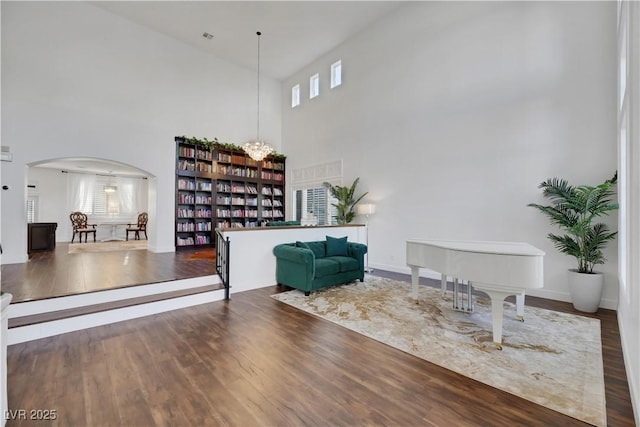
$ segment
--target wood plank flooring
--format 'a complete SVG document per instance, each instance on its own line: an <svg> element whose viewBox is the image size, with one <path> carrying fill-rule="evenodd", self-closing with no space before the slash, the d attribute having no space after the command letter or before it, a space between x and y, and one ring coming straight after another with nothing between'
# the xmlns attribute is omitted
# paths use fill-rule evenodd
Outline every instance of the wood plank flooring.
<svg viewBox="0 0 640 427"><path fill-rule="evenodd" d="M110 252L68 254L68 243L58 243L55 251L32 254L28 263L1 265L2 290L12 294L14 303L96 291L210 275L215 275L215 263L213 253L210 259L193 257L194 251L185 250L172 253L156 253L145 250L137 250Z"/></svg>
<svg viewBox="0 0 640 427"><path fill-rule="evenodd" d="M284 289L275 286L231 295L231 302L221 301L11 346L8 350L8 397L10 410L56 410L57 419L52 425L72 426L158 426L162 425L263 426L289 425L482 426L524 425L531 426L579 426L581 422L442 368L273 300L270 295ZM630 426L634 423L622 356L615 312L602 310L595 316L601 319L608 419L609 426ZM569 304L528 297L527 304L569 312L573 311ZM28 420L8 420L7 426L51 425ZM408 281L408 276L375 272Z"/></svg>

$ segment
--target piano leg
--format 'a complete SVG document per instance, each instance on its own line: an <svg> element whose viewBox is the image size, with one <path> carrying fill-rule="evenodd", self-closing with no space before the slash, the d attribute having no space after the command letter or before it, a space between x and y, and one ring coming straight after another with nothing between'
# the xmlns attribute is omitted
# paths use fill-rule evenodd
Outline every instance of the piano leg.
<svg viewBox="0 0 640 427"><path fill-rule="evenodd" d="M524 322L524 312L525 294L523 291L522 293L516 294L516 301L517 317L519 321Z"/></svg>
<svg viewBox="0 0 640 427"><path fill-rule="evenodd" d="M458 299L459 293L459 282L458 278L454 278L453 281L453 307L455 310L459 310L459 303Z"/></svg>
<svg viewBox="0 0 640 427"><path fill-rule="evenodd" d="M482 290L488 294L491 300L492 312L493 338L494 344L498 350L502 350L502 337L503 315L503 300L510 294L502 292L483 289Z"/></svg>
<svg viewBox="0 0 640 427"><path fill-rule="evenodd" d="M419 303L418 298L419 273L419 267L413 266L411 266L412 289L411 295L417 305Z"/></svg>
<svg viewBox="0 0 640 427"><path fill-rule="evenodd" d="M441 287L442 295L444 296L446 291L447 285L447 277L445 274L441 274Z"/></svg>

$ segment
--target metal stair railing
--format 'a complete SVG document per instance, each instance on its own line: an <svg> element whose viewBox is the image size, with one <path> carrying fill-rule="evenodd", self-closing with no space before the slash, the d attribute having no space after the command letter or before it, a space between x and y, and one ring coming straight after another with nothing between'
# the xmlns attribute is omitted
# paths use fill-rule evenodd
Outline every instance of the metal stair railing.
<svg viewBox="0 0 640 427"><path fill-rule="evenodd" d="M229 236L225 239L220 230L215 230L216 238L216 271L220 278L225 288L225 300L230 300L230 291L229 272L230 258L229 260L230 252L229 250L230 246Z"/></svg>

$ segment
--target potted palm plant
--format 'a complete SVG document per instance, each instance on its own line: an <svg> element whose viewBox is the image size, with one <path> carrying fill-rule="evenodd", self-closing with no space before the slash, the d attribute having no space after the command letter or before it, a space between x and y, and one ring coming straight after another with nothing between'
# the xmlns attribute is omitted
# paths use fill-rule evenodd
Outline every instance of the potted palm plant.
<svg viewBox="0 0 640 427"><path fill-rule="evenodd" d="M337 209L337 215L335 216L338 224L346 224L351 222L355 216L355 207L359 201L360 201L369 193L367 192L356 198L354 196L356 187L359 181L359 177L354 180L354 181L350 187L333 185L325 181L323 185L328 188L331 194L339 202L331 204Z"/></svg>
<svg viewBox="0 0 640 427"><path fill-rule="evenodd" d="M543 195L550 200L550 205L543 205L532 203L528 205L537 209L547 216L552 224L557 226L565 233L561 235L549 233L548 237L559 251L576 258L579 268L569 270L569 288L574 307L578 310L586 312L596 312L600 303L604 281L603 273L594 272L594 267L606 261L602 252L608 242L614 239L617 232L611 231L607 225L595 220L618 208L618 204L613 202L614 189L617 179L617 172L612 178L596 186L585 185L573 186L563 179L553 178L542 182L539 186L543 191Z"/></svg>

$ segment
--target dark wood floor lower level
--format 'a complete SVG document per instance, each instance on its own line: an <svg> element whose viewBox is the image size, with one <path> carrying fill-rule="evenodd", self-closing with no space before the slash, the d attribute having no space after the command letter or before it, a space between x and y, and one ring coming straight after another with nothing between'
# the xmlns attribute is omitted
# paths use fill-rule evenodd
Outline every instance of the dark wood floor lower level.
<svg viewBox="0 0 640 427"><path fill-rule="evenodd" d="M231 295L231 302L221 301L11 346L8 350L8 396L11 415L25 409L26 420L9 420L6 426L37 425L29 417L55 414L57 426L178 426L201 425L254 426L305 425L466 426L558 426L585 425L576 420L460 375L273 300L270 295L283 290L274 286ZM615 312L602 310L595 316L601 320L608 421L609 426L634 426ZM527 304L563 311L573 312L569 304L528 297ZM389 275L407 280L407 276Z"/></svg>

